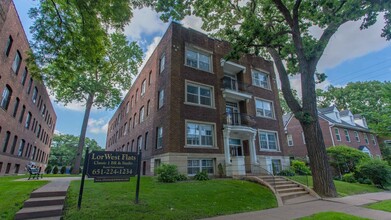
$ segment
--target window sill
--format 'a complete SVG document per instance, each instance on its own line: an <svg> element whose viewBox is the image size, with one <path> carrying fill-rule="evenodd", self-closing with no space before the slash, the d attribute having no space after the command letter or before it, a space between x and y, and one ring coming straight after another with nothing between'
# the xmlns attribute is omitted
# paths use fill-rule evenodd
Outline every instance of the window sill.
<svg viewBox="0 0 391 220"><path fill-rule="evenodd" d="M279 150L274 150L264 149L260 149L260 151L267 152L282 152Z"/></svg>
<svg viewBox="0 0 391 220"><path fill-rule="evenodd" d="M217 109L213 106L210 106L198 104L189 102L184 102L185 105L189 105L194 106L203 107L213 109Z"/></svg>
<svg viewBox="0 0 391 220"><path fill-rule="evenodd" d="M195 149L219 149L219 148L215 146L211 146L195 145L185 145L184 148Z"/></svg>
<svg viewBox="0 0 391 220"><path fill-rule="evenodd" d="M261 118L267 119L276 120L276 118L272 117L268 117L257 115L256 116L256 117Z"/></svg>
<svg viewBox="0 0 391 220"><path fill-rule="evenodd" d="M271 91L273 90L271 88L267 88L253 84L251 84L252 86L263 89Z"/></svg>
<svg viewBox="0 0 391 220"><path fill-rule="evenodd" d="M214 74L214 72L209 70L210 71L201 69L194 67L190 66L186 64L184 64L184 66L197 70L212 74Z"/></svg>

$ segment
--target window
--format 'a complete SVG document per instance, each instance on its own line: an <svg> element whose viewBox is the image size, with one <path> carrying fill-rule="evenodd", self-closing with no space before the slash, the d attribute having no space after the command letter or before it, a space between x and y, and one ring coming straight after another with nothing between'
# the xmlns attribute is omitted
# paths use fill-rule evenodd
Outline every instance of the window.
<svg viewBox="0 0 391 220"><path fill-rule="evenodd" d="M260 150L266 150L275 151L279 151L278 140L277 136L277 132L273 131L261 131L260 129L259 134L260 146Z"/></svg>
<svg viewBox="0 0 391 220"><path fill-rule="evenodd" d="M139 117L139 123L142 123L144 120L144 107L142 107L140 108Z"/></svg>
<svg viewBox="0 0 391 220"><path fill-rule="evenodd" d="M158 109L162 108L164 103L164 90L162 90L158 92Z"/></svg>
<svg viewBox="0 0 391 220"><path fill-rule="evenodd" d="M150 108L150 100L148 100L147 103L146 116L150 115L149 114Z"/></svg>
<svg viewBox="0 0 391 220"><path fill-rule="evenodd" d="M229 141L229 147L230 155L234 157L237 156L244 156L243 154L243 150L242 146L241 139L234 139L230 138Z"/></svg>
<svg viewBox="0 0 391 220"><path fill-rule="evenodd" d="M359 135L357 131L354 131L355 138L357 142L360 142Z"/></svg>
<svg viewBox="0 0 391 220"><path fill-rule="evenodd" d="M135 113L133 119L133 129L137 123L137 119L136 121L137 117L136 119L137 115L137 113Z"/></svg>
<svg viewBox="0 0 391 220"><path fill-rule="evenodd" d="M26 108L24 104L22 107L22 109L19 119L19 123L22 123L24 115Z"/></svg>
<svg viewBox="0 0 391 220"><path fill-rule="evenodd" d="M274 118L273 103L270 101L263 100L257 99L255 99L256 111L256 115L260 117Z"/></svg>
<svg viewBox="0 0 391 220"><path fill-rule="evenodd" d="M161 127L157 127L156 132L156 148L159 149L163 147L162 143L164 142L162 142L163 136L163 128Z"/></svg>
<svg viewBox="0 0 391 220"><path fill-rule="evenodd" d="M126 122L124 125L124 130L123 135L126 135L127 133L128 127Z"/></svg>
<svg viewBox="0 0 391 220"><path fill-rule="evenodd" d="M368 137L366 133L364 133L364 139L366 144L370 144L369 143Z"/></svg>
<svg viewBox="0 0 391 220"><path fill-rule="evenodd" d="M38 139L41 132L41 126L39 123L38 127L38 131L36 136ZM38 123L38 122L37 121L37 123Z"/></svg>
<svg viewBox="0 0 391 220"><path fill-rule="evenodd" d="M214 143L214 125L210 124L196 123L192 122L188 122L186 125L186 141L187 145L194 146L200 146L213 147Z"/></svg>
<svg viewBox="0 0 391 220"><path fill-rule="evenodd" d="M301 133L303 144L306 144L304 132L301 132Z"/></svg>
<svg viewBox="0 0 391 220"><path fill-rule="evenodd" d="M337 128L335 128L335 133L337 141L341 141L341 137L339 131L339 129Z"/></svg>
<svg viewBox="0 0 391 220"><path fill-rule="evenodd" d="M33 103L36 103L38 92L38 91L37 87L34 87L32 98Z"/></svg>
<svg viewBox="0 0 391 220"><path fill-rule="evenodd" d="M30 125L31 121L32 114L30 113L32 112L28 112L25 124L25 128L27 128L28 129Z"/></svg>
<svg viewBox="0 0 391 220"><path fill-rule="evenodd" d="M25 67L24 71L23 72L21 80L21 83L24 87L25 84L28 72L27 68Z"/></svg>
<svg viewBox="0 0 391 220"><path fill-rule="evenodd" d="M201 52L192 48L186 48L185 57L186 61L185 65L202 70L210 72L212 71L211 66L211 54L203 52Z"/></svg>
<svg viewBox="0 0 391 220"><path fill-rule="evenodd" d="M259 71L253 70L252 73L252 77L253 85L264 88L269 89L270 89L269 76L270 75Z"/></svg>
<svg viewBox="0 0 391 220"><path fill-rule="evenodd" d="M28 83L27 93L30 94L31 89L33 82L33 80L30 76L29 85Z"/></svg>
<svg viewBox="0 0 391 220"><path fill-rule="evenodd" d="M21 58L22 59L19 51L17 51L17 53L15 55L14 62L13 60L12 68L13 72L17 75L20 67L21 62Z"/></svg>
<svg viewBox="0 0 391 220"><path fill-rule="evenodd" d="M135 95L135 103L137 103L138 97L138 90L137 88Z"/></svg>
<svg viewBox="0 0 391 220"><path fill-rule="evenodd" d="M143 139L141 135L137 138L137 144L138 150L141 150L142 149L142 145Z"/></svg>
<svg viewBox="0 0 391 220"><path fill-rule="evenodd" d="M294 144L293 143L293 139L292 134L288 134L287 136L287 140L288 146L293 146Z"/></svg>
<svg viewBox="0 0 391 220"><path fill-rule="evenodd" d="M145 139L144 144L144 150L147 150L147 146L148 136L148 132L146 132L145 135L144 141Z"/></svg>
<svg viewBox="0 0 391 220"><path fill-rule="evenodd" d="M43 117L45 116L46 106L44 103L41 113Z"/></svg>
<svg viewBox="0 0 391 220"><path fill-rule="evenodd" d="M20 99L18 98L16 98L14 106L14 108L12 116L15 117L16 117L18 108L19 107Z"/></svg>
<svg viewBox="0 0 391 220"><path fill-rule="evenodd" d="M9 140L11 133L8 131L7 130L3 143L3 148L2 152L6 152L7 150Z"/></svg>
<svg viewBox="0 0 391 220"><path fill-rule="evenodd" d="M146 81L144 78L144 81L142 83L141 90L141 94L139 95L143 96L145 94L146 88Z"/></svg>
<svg viewBox="0 0 391 220"><path fill-rule="evenodd" d="M129 100L126 105L126 113L130 112L129 111Z"/></svg>
<svg viewBox="0 0 391 220"><path fill-rule="evenodd" d="M347 129L344 129L344 133L345 135L346 141L350 142L350 137Z"/></svg>
<svg viewBox="0 0 391 220"><path fill-rule="evenodd" d="M190 159L192 160L188 160L188 175L194 175L198 173L199 172L205 171L209 174L213 174L214 173L213 166L213 160L211 159Z"/></svg>
<svg viewBox="0 0 391 220"><path fill-rule="evenodd" d="M152 70L151 72L150 70L148 80L148 85L152 84L151 83Z"/></svg>
<svg viewBox="0 0 391 220"><path fill-rule="evenodd" d="M161 73L165 68L165 56L164 53L160 59L159 64L159 73Z"/></svg>
<svg viewBox="0 0 391 220"><path fill-rule="evenodd" d="M213 88L211 87L203 86L190 83L186 84L186 102L204 106L208 106L213 107L213 101L212 103L213 97Z"/></svg>
<svg viewBox="0 0 391 220"><path fill-rule="evenodd" d="M376 142L375 137L372 133L371 136L372 142L375 146L376 144Z"/></svg>
<svg viewBox="0 0 391 220"><path fill-rule="evenodd" d="M13 39L10 35L7 41L7 44L5 48L5 53L8 58L10 51L12 47L13 41Z"/></svg>
<svg viewBox="0 0 391 220"><path fill-rule="evenodd" d="M15 135L11 146L10 154L12 154L13 156L17 142L18 136Z"/></svg>
<svg viewBox="0 0 391 220"><path fill-rule="evenodd" d="M3 91L2 98L0 105L0 107L4 109L5 110L7 110L9 105L12 94L12 90L9 85L6 85L6 86Z"/></svg>

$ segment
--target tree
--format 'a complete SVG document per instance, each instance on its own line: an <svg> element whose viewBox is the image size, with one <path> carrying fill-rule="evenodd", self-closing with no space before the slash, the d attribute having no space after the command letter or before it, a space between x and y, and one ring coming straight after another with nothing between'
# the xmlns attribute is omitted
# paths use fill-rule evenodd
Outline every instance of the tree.
<svg viewBox="0 0 391 220"><path fill-rule="evenodd" d="M162 12L161 18L166 21L170 18L179 20L191 14L201 17L203 21L203 29L207 31L215 31L214 35L230 42L232 46L232 51L228 58L238 59L242 53L253 53L257 55L270 55L273 59L280 77L283 95L289 107L295 116L299 120L304 132L313 177L314 189L319 195L335 197L337 195L330 170L322 134L319 124L316 101L315 82L325 80L325 75L316 71L317 65L330 39L341 25L349 21L355 21L363 18L361 29L367 28L375 23L379 12L385 12L384 16L387 21L382 36L391 39L391 2L387 0L350 0L346 1L328 0L267 0L263 1L251 0L244 1L234 0L179 0L175 1L155 0L145 0L145 4L154 6L158 12ZM297 101L292 92L288 76L292 74L300 74L302 89L302 102ZM322 32L319 38L313 37L310 32L311 26L319 26Z"/></svg>
<svg viewBox="0 0 391 220"><path fill-rule="evenodd" d="M30 54L29 63L29 68L36 78L42 78L55 96L57 101L67 104L73 101L84 103L86 107L81 130L74 170L78 172L82 158L82 154L90 111L92 107L112 109L121 102L121 92L130 87L132 77L137 73L137 69L141 62L142 52L135 42L129 43L121 30L130 20L132 3L127 0L52 0L48 1L40 1L39 7L30 10L29 15L35 21L31 29L34 41L32 47L35 52Z"/></svg>
<svg viewBox="0 0 391 220"><path fill-rule="evenodd" d="M291 112L291 110L290 110L288 105L283 96L283 94L281 90L280 89L278 93L279 97L280 104L282 111L282 113L285 114ZM292 92L295 98L300 102L300 98L298 97L297 92L296 90L292 90Z"/></svg>
<svg viewBox="0 0 391 220"><path fill-rule="evenodd" d="M65 134L55 134L53 138L48 164L52 166L60 166L58 167L67 166L71 166L75 163L78 145L79 141L79 137L73 135ZM85 146L90 148L90 150L95 151L99 151L104 149L94 140L87 137L85 140ZM81 163L83 163L85 152L82 153L82 159Z"/></svg>
<svg viewBox="0 0 391 220"><path fill-rule="evenodd" d="M391 86L391 82L368 81L366 82L353 82L349 83L344 87L339 87L329 86L326 91L318 91L318 97L322 97L318 104L322 107L326 107L334 104L339 110L348 109L354 113L358 113L365 117L370 128L372 130L379 136L391 136Z"/></svg>

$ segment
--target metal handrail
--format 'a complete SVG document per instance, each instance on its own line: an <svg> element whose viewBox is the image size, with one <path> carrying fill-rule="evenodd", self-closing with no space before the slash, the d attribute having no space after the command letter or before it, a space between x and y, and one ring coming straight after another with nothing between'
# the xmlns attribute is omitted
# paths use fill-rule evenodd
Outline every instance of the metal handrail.
<svg viewBox="0 0 391 220"><path fill-rule="evenodd" d="M273 186L272 186L276 192L276 184L275 175L271 172L264 168L259 164L256 164L254 165L260 168L265 171L266 171L266 172L268 175L273 177ZM271 166L270 164L269 166Z"/></svg>
<svg viewBox="0 0 391 220"><path fill-rule="evenodd" d="M249 91L249 89L251 86L251 85L237 80L235 83L235 85L232 85L232 83L224 78L221 78L221 88L228 89L236 91Z"/></svg>
<svg viewBox="0 0 391 220"><path fill-rule="evenodd" d="M226 124L231 125L242 125L251 126L255 124L255 120L253 119L256 117L247 114L241 113L226 112L224 113Z"/></svg>

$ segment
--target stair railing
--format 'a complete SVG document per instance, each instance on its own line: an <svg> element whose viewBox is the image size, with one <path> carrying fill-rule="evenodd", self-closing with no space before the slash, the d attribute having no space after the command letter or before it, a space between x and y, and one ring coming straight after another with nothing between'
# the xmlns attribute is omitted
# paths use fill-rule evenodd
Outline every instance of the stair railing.
<svg viewBox="0 0 391 220"><path fill-rule="evenodd" d="M276 189L276 185L275 174L274 176L273 172L271 172L268 170L264 168L259 164L254 165L258 167L262 170L267 172L266 173L267 175L272 177L273 179L273 183L272 187L273 187L275 191ZM270 167L272 168L270 164L269 167Z"/></svg>

